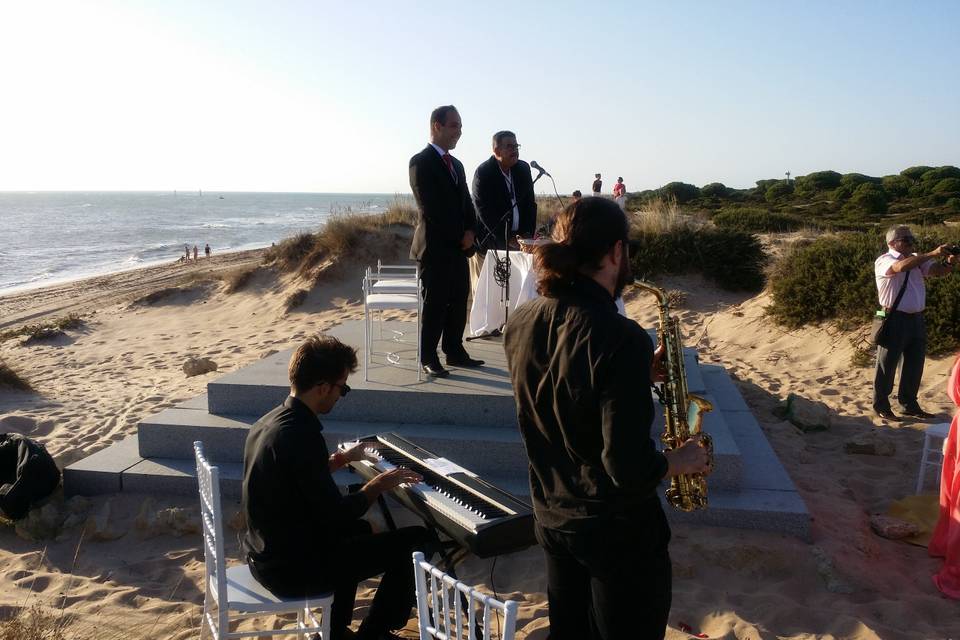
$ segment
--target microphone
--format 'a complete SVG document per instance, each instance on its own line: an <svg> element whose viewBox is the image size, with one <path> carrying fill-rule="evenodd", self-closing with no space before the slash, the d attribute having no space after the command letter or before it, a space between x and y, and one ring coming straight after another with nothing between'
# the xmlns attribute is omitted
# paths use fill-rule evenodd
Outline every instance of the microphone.
<svg viewBox="0 0 960 640"><path fill-rule="evenodd" d="M534 169L536 169L539 173L538 177L544 175L553 178L543 167L539 165L537 161L531 161L530 166Z"/></svg>

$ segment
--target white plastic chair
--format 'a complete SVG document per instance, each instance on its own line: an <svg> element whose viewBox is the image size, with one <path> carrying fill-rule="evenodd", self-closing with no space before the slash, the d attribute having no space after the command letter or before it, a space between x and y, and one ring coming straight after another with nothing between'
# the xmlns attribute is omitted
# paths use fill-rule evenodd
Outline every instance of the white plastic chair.
<svg viewBox="0 0 960 640"><path fill-rule="evenodd" d="M483 640L494 640L493 630L495 617L500 619L500 640L514 640L519 605L511 599L503 602L483 593L443 572L425 560L422 552L414 552L413 561L415 574L419 633L421 640L481 640L476 634L479 628Z"/></svg>
<svg viewBox="0 0 960 640"><path fill-rule="evenodd" d="M943 458L943 449L950 429L951 423L941 423L928 426L925 432L922 452L918 476L915 493L919 495L922 490L924 482L926 467L932 466L938 469L942 468ZM940 438L941 442L938 448L931 447L933 438Z"/></svg>
<svg viewBox="0 0 960 640"><path fill-rule="evenodd" d="M416 311L415 321L417 332L417 357L416 364L418 381L422 379L422 373L420 367L420 328L422 304L421 289L419 285L419 270L417 266L395 265L384 265L378 262L377 272L367 267L363 281L364 309L364 337L365 341L364 380L368 382L368 366L372 361L373 352L372 321L372 313L380 313L379 331L382 338L382 312L391 309Z"/></svg>
<svg viewBox="0 0 960 640"><path fill-rule="evenodd" d="M255 579L246 564L226 568L223 545L223 530L218 468L210 465L204 455L202 442L196 441L194 447L200 496L205 566L205 595L200 637L208 628L215 640L296 634L299 639L318 632L323 640L330 639L330 613L333 602L333 593L323 593L311 598L282 599L274 595ZM260 631L229 631L230 621L286 613L297 613L296 627L289 629L267 629ZM321 621L312 612L321 609ZM231 617L231 611L238 612Z"/></svg>

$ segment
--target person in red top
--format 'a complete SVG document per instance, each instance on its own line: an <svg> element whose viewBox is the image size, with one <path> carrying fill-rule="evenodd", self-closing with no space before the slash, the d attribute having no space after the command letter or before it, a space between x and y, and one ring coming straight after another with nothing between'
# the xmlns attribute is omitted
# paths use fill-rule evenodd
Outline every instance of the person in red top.
<svg viewBox="0 0 960 640"><path fill-rule="evenodd" d="M617 182L613 188L613 193L614 199L620 207L622 209L624 209L625 203L626 188L622 177L618 177Z"/></svg>
<svg viewBox="0 0 960 640"><path fill-rule="evenodd" d="M960 429L960 410L954 416L943 450L943 460L940 493L940 515L928 547L929 554L934 557L944 557L944 564L940 571L933 576L934 583L943 594L954 599L960 599L960 447L958 447L958 429ZM960 356L958 356L948 382L947 392L954 404L960 407Z"/></svg>

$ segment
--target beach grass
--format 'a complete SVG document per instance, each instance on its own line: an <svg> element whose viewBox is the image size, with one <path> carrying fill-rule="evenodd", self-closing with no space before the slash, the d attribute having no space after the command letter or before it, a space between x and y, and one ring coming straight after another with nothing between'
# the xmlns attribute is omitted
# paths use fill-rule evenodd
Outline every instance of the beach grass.
<svg viewBox="0 0 960 640"><path fill-rule="evenodd" d="M0 388L6 388L24 391L32 391L33 389L29 382L21 376L4 362L0 360Z"/></svg>
<svg viewBox="0 0 960 640"><path fill-rule="evenodd" d="M60 317L47 322L27 325L22 326L15 329L0 332L0 342L19 337L25 337L26 341L39 340L62 332L68 330L80 328L84 323L82 315L72 313L65 316Z"/></svg>

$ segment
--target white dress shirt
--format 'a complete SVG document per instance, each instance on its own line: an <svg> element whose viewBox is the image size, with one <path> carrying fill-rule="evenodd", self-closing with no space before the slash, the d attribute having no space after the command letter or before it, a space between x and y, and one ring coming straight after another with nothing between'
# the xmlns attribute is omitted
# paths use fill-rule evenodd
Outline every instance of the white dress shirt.
<svg viewBox="0 0 960 640"><path fill-rule="evenodd" d="M884 308L891 308L907 275L907 271L895 272L887 274L893 264L906 256L890 248L887 253L877 258L875 262L875 275L878 292L879 304ZM896 310L908 313L915 313L923 311L925 307L925 279L935 261L931 260L925 262L919 267L910 270L910 276L906 289Z"/></svg>

